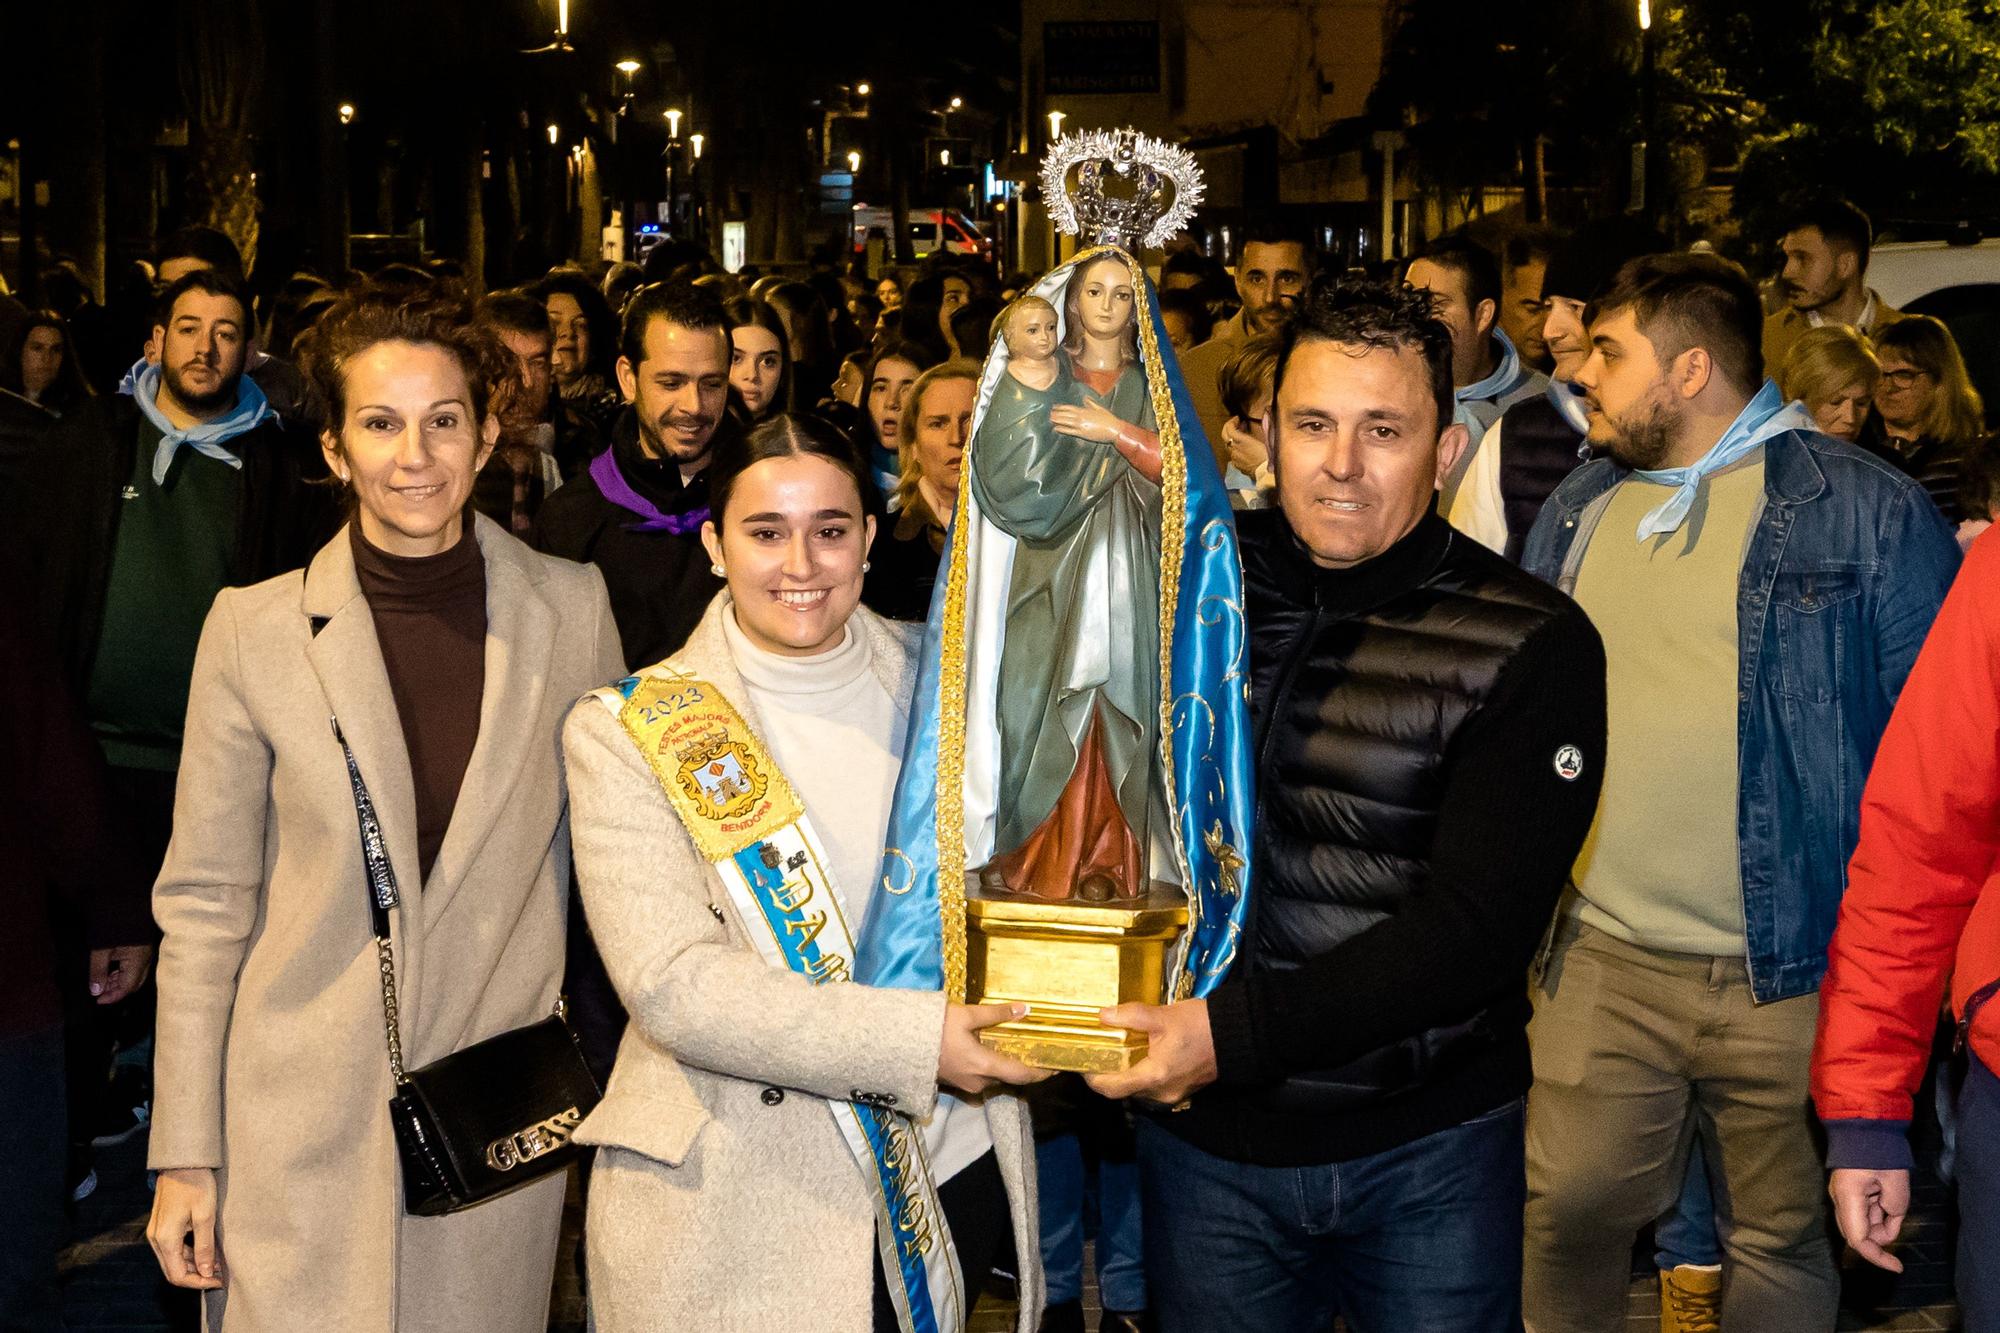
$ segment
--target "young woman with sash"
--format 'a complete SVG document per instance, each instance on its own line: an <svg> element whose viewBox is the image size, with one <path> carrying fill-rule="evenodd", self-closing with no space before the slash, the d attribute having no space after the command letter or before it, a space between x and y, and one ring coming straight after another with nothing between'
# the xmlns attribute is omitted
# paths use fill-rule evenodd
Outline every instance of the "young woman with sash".
<svg viewBox="0 0 2000 1333"><path fill-rule="evenodd" d="M704 541L726 584L681 652L579 703L564 732L579 885L608 972L632 1016L605 1099L575 1137L599 1146L586 1229L594 1319L601 1333L690 1328L963 1329L985 1275L1011 1239L1022 1268L1020 1330L1034 1329L1040 1308L1031 1134L1021 1102L1002 1085L1035 1082L1040 1074L979 1044L978 1029L1010 1017L1009 1007L950 1004L940 992L875 988L851 981L855 936L883 882L883 844L917 668L916 633L857 605L880 506L866 463L846 439L817 419L783 415L718 448Z"/></svg>
<svg viewBox="0 0 2000 1333"><path fill-rule="evenodd" d="M241 1333L317 1328L375 1332L538 1333L545 1329L565 1186L557 1175L448 1217L408 1215L389 1114L392 1080L383 991L350 761L367 784L396 884L391 919L402 1059L412 1070L553 1012L562 976L569 858L557 733L574 700L623 665L605 590L596 569L540 555L468 507L475 474L498 439L488 391L506 371L503 351L461 305L363 290L336 303L317 325L305 364L331 424L320 441L331 473L349 489L352 520L303 570L219 595L203 629L192 681L172 840L152 901L162 932L151 1167L160 1174L148 1236L169 1282L204 1291L206 1326Z"/></svg>

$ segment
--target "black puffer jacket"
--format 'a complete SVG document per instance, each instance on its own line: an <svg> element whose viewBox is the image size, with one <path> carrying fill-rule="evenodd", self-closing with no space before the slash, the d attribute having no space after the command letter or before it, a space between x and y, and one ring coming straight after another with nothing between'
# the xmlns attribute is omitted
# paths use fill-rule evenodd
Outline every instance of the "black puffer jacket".
<svg viewBox="0 0 2000 1333"><path fill-rule="evenodd" d="M1600 639L1576 604L1430 516L1380 557L1343 570L1314 566L1277 510L1241 516L1257 759L1257 829L1253 914L1233 973L1208 1003L1220 1081L1167 1126L1218 1155L1282 1166L1341 1160L1387 1149L1486 1112L1523 1093L1528 1082L1526 970L1593 816L1604 747L1604 664Z"/></svg>

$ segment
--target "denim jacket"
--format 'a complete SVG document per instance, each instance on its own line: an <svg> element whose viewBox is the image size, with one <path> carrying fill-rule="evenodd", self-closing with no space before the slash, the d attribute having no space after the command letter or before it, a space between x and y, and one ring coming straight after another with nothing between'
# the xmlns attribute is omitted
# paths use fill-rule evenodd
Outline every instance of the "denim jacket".
<svg viewBox="0 0 2000 1333"><path fill-rule="evenodd" d="M1764 493L1755 511L1739 584L1739 848L1747 959L1754 997L1761 1003L1813 992L1820 982L1858 832L1860 798L1872 756L1900 690L1960 562L1954 536L1921 486L1881 460L1815 431L1789 431L1766 442ZM1572 595L1583 556L1614 489L1630 471L1603 457L1574 470L1546 503L1527 541L1523 566ZM1604 540L1635 540L1631 532L1610 532Z"/></svg>

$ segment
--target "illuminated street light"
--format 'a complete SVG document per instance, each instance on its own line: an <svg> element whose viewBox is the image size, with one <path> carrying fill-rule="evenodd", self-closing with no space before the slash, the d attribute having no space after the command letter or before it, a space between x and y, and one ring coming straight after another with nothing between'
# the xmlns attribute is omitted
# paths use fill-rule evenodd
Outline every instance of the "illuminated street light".
<svg viewBox="0 0 2000 1333"><path fill-rule="evenodd" d="M940 165L948 168L951 164L952 157L949 149L940 150L939 157Z"/></svg>
<svg viewBox="0 0 2000 1333"><path fill-rule="evenodd" d="M952 111L960 110L963 106L963 101L962 97L955 96L950 99L949 107Z"/></svg>
<svg viewBox="0 0 2000 1333"><path fill-rule="evenodd" d="M1639 28L1643 31L1649 30L1651 25L1651 10L1649 0L1638 0L1637 6Z"/></svg>
<svg viewBox="0 0 2000 1333"><path fill-rule="evenodd" d="M859 172L862 156L859 151L849 151L846 155L851 174Z"/></svg>
<svg viewBox="0 0 2000 1333"><path fill-rule="evenodd" d="M356 107L350 102L342 102L337 109L338 119L342 125L351 124L356 114Z"/></svg>
<svg viewBox="0 0 2000 1333"><path fill-rule="evenodd" d="M670 109L663 113L664 117L668 122L670 139L678 140L679 136L679 125L684 113L678 109Z"/></svg>
<svg viewBox="0 0 2000 1333"><path fill-rule="evenodd" d="M634 75L641 67L640 62L629 58L617 62L614 67L629 78Z"/></svg>
<svg viewBox="0 0 2000 1333"><path fill-rule="evenodd" d="M559 37L566 38L569 30L568 14L569 10L569 0L558 0L558 19L557 30Z"/></svg>
<svg viewBox="0 0 2000 1333"><path fill-rule="evenodd" d="M558 125L552 122L546 126L546 131L549 143L553 146L559 142L560 129Z"/></svg>
<svg viewBox="0 0 2000 1333"><path fill-rule="evenodd" d="M872 85L868 82L864 81L857 84L855 90L858 95L864 97L871 95L872 91Z"/></svg>
<svg viewBox="0 0 2000 1333"><path fill-rule="evenodd" d="M698 161L702 155L705 136L698 133L689 135L693 158Z"/></svg>
<svg viewBox="0 0 2000 1333"><path fill-rule="evenodd" d="M1059 110L1052 110L1047 114L1050 130L1050 136L1052 140L1061 137L1061 124L1067 114Z"/></svg>

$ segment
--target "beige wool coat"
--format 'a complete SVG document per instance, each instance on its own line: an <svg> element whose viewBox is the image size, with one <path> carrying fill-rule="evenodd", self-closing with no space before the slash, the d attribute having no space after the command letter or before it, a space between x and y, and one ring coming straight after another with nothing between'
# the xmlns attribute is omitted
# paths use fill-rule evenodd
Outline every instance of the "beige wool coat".
<svg viewBox="0 0 2000 1333"><path fill-rule="evenodd" d="M602 703L585 699L565 726L578 886L607 970L632 1016L604 1100L578 1130L578 1141L601 1146L592 1178L586 1236L594 1321L598 1333L802 1329L863 1333L869 1329L876 1254L874 1217L864 1179L826 1104L862 1092L892 1094L897 1108L924 1118L935 1104L944 1002L942 993L812 983L767 963L739 931L722 884L696 849L633 741ZM1026 1106L1013 1095L993 1094L983 1103L1009 1200L1020 1267L1020 1333L1036 1328L1042 1301L1032 1139ZM728 595L720 593L673 664L715 685L755 729L759 722L723 637ZM894 699L909 703L916 669L911 644L890 624L859 607L849 624L870 638L875 670Z"/></svg>
<svg viewBox="0 0 2000 1333"><path fill-rule="evenodd" d="M482 516L475 533L486 568L488 626L478 740L430 879L420 884L408 750L344 529L304 570L219 596L205 624L195 666L171 843L153 903L162 932L151 1166L216 1168L221 1192L218 1238L227 1286L206 1296L206 1326L238 1333L312 1329L327 1333L543 1333L551 1287L564 1183L557 1176L449 1218L407 1216L387 1106L393 1093L353 792L328 716L337 716L377 808L403 898L391 921L406 1066L413 1068L552 1012L563 972L568 844L558 730L578 696L622 674L619 647L601 578L593 568L539 555Z"/></svg>

